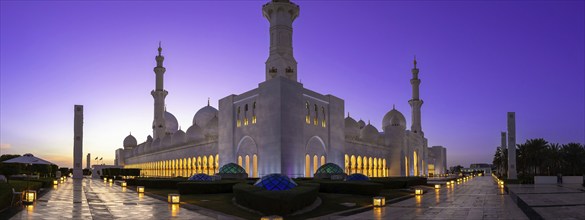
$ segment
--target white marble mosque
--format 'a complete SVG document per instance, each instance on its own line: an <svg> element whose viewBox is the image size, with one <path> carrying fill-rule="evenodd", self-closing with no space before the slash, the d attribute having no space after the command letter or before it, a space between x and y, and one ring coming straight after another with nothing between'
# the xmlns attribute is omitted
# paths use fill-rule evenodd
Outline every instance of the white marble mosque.
<svg viewBox="0 0 585 220"><path fill-rule="evenodd" d="M422 128L421 111L423 101L419 96L420 79L416 59L412 71L412 97L408 102L411 108L410 130L407 130L407 121L403 114L393 107L383 117L381 130L362 120L357 121L348 114L345 118L344 100L330 94L322 94L304 87L297 79L297 63L293 55L292 39L293 29L292 23L299 16L299 6L287 0L274 0L262 6L263 15L270 22L270 52L266 64L265 81L259 83L258 87L237 95L229 95L219 100L217 110L209 103L195 113L192 123L186 131L180 130L176 118L165 109L165 98L169 93L164 87L164 73L162 49L159 45L154 71L156 75L156 87L151 93L154 99L154 120L152 125L153 133L140 143L131 134L124 139L122 148L116 150L116 164L129 168L140 168L145 176L187 176L197 173L214 174L223 164L236 163L244 167L250 177L258 177L273 173L280 173L293 177L311 177L317 168L326 163L334 163L345 169L348 174L359 173L374 177L395 176L422 176L446 174L446 148L439 146L429 147Z"/></svg>

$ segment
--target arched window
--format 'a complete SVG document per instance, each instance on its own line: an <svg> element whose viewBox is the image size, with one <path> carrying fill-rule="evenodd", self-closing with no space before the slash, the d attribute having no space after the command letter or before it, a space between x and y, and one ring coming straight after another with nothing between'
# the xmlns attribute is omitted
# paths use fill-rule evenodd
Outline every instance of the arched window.
<svg viewBox="0 0 585 220"><path fill-rule="evenodd" d="M253 166L252 171L252 177L257 178L258 176L258 158L256 154L254 154L253 157L252 168Z"/></svg>
<svg viewBox="0 0 585 220"><path fill-rule="evenodd" d="M326 116L324 107L321 107L322 113L322 122L321 124L324 129L326 126Z"/></svg>
<svg viewBox="0 0 585 220"><path fill-rule="evenodd" d="M311 177L310 166L311 160L309 154L306 154L305 163L305 177Z"/></svg>
<svg viewBox="0 0 585 220"><path fill-rule="evenodd" d="M247 115L248 111L248 104L245 105L244 114L244 126L248 125L248 119Z"/></svg>
<svg viewBox="0 0 585 220"><path fill-rule="evenodd" d="M306 103L306 112L307 110L306 117L306 123L308 124L312 123L309 121L311 120L310 115L310 107L309 107L310 105L307 101Z"/></svg>
<svg viewBox="0 0 585 220"><path fill-rule="evenodd" d="M317 125L318 123L318 114L319 116L318 108L316 104L314 104L314 109L315 115L314 113L314 118L313 122L314 120L314 125Z"/></svg>
<svg viewBox="0 0 585 220"><path fill-rule="evenodd" d="M241 110L239 106L237 109L237 127L240 127L241 125L241 121L240 117L241 118L240 116Z"/></svg>
<svg viewBox="0 0 585 220"><path fill-rule="evenodd" d="M253 113L252 118L252 124L256 124L256 112L255 114L256 108L256 102L253 103L252 115Z"/></svg>

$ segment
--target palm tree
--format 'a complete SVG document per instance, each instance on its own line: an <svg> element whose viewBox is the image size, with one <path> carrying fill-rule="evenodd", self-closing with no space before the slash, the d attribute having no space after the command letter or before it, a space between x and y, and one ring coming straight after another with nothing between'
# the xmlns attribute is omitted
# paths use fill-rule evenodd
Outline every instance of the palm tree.
<svg viewBox="0 0 585 220"><path fill-rule="evenodd" d="M583 145L578 143L570 143L562 146L560 150L560 154L563 159L563 173L573 175L583 175L585 172L585 149Z"/></svg>

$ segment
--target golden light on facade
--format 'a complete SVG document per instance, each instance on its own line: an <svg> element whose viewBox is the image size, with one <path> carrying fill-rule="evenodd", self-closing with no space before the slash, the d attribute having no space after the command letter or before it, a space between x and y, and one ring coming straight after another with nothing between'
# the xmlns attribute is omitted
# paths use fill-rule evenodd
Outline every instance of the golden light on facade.
<svg viewBox="0 0 585 220"><path fill-rule="evenodd" d="M374 207L381 207L385 206L385 197L381 196L375 196L377 197L373 197L373 199L372 203Z"/></svg>
<svg viewBox="0 0 585 220"><path fill-rule="evenodd" d="M180 195L178 194L168 194L168 203L175 204L179 204L180 202Z"/></svg>

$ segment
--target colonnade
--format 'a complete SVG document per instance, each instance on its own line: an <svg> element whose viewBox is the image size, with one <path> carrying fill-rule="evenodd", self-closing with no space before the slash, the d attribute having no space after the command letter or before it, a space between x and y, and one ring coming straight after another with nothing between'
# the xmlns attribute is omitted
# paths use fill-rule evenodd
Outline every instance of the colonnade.
<svg viewBox="0 0 585 220"><path fill-rule="evenodd" d="M345 169L346 174L351 175L349 174L359 173L365 175L369 177L387 177L389 173L389 169L387 167L386 159L382 158L370 157L358 155L359 156L353 155L349 155L345 154Z"/></svg>
<svg viewBox="0 0 585 220"><path fill-rule="evenodd" d="M219 171L219 156L217 153L215 156L211 155L205 156L189 157L170 160L164 160L142 163L125 165L125 168L136 168L141 169L141 176L154 176L171 177L178 176L189 177L197 173L204 173L209 175L213 175Z"/></svg>

